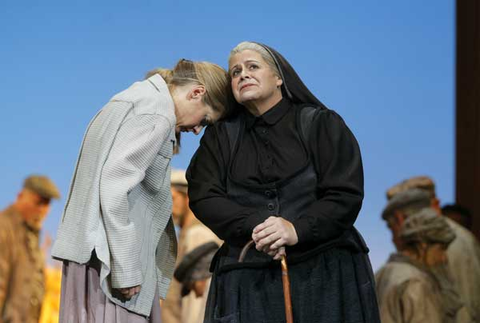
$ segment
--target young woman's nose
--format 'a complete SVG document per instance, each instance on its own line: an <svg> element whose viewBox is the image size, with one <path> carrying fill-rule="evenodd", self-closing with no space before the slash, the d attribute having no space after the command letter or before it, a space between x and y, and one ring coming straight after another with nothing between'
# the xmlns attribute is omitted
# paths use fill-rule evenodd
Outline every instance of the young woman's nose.
<svg viewBox="0 0 480 323"><path fill-rule="evenodd" d="M195 126L193 129L193 133L196 135L198 135L202 130L204 126L198 125L200 126Z"/></svg>

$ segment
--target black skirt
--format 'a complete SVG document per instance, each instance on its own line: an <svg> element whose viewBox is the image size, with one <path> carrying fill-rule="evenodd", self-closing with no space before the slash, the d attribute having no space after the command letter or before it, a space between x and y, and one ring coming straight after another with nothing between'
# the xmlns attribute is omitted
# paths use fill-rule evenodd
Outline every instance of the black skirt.
<svg viewBox="0 0 480 323"><path fill-rule="evenodd" d="M365 253L339 248L333 248L326 251L313 255L309 259L289 265L289 273L291 288L294 323L373 323L380 322L375 294L373 275L368 258ZM244 267L228 270L220 270L225 262L220 256L214 266L214 273L210 289L204 323L235 323L246 322L251 323L264 322L281 323L286 321L285 314L280 262L273 262L266 267L252 268Z"/></svg>

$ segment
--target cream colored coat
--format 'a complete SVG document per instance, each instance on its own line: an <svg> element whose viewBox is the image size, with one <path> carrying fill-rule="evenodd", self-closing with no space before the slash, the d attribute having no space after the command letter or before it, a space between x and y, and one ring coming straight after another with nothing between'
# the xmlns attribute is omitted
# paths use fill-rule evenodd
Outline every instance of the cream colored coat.
<svg viewBox="0 0 480 323"><path fill-rule="evenodd" d="M458 299L461 307L458 310L455 317L448 317L445 309L439 284L427 273L408 262L405 257L397 254L393 254L387 263L375 274L376 286L376 290L380 314L382 323L474 323L462 299Z"/></svg>
<svg viewBox="0 0 480 323"><path fill-rule="evenodd" d="M454 232L456 236L455 240L450 244L447 250L449 268L455 284L459 293L462 297L471 315L475 322L480 322L480 244L472 233L454 221L445 217L449 225Z"/></svg>

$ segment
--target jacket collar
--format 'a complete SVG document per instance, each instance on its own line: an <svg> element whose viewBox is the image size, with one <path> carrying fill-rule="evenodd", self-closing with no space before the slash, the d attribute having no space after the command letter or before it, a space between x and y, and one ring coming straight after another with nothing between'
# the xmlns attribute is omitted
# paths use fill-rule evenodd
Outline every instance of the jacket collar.
<svg viewBox="0 0 480 323"><path fill-rule="evenodd" d="M160 92L164 92L169 93L168 87L164 79L158 74L155 74L150 77L146 80L149 82Z"/></svg>

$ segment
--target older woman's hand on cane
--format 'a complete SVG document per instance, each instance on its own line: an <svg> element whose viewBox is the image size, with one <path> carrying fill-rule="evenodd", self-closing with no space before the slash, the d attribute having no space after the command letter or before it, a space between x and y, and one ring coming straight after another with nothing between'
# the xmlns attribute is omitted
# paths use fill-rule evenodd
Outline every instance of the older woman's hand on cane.
<svg viewBox="0 0 480 323"><path fill-rule="evenodd" d="M290 283L286 258L285 245L291 246L298 243L298 237L295 228L291 222L280 217L274 217L272 216L260 224L255 227L252 234L252 238L256 246L257 250L262 251L270 255L276 260L281 260L282 280L285 308L286 323L293 323L293 315L291 299Z"/></svg>
<svg viewBox="0 0 480 323"><path fill-rule="evenodd" d="M255 243L257 250L267 253L276 260L280 260L282 256L286 256L284 246L291 246L298 243L298 237L295 229L292 223L281 217L277 217L271 216L262 223L258 225L253 229L252 238Z"/></svg>

